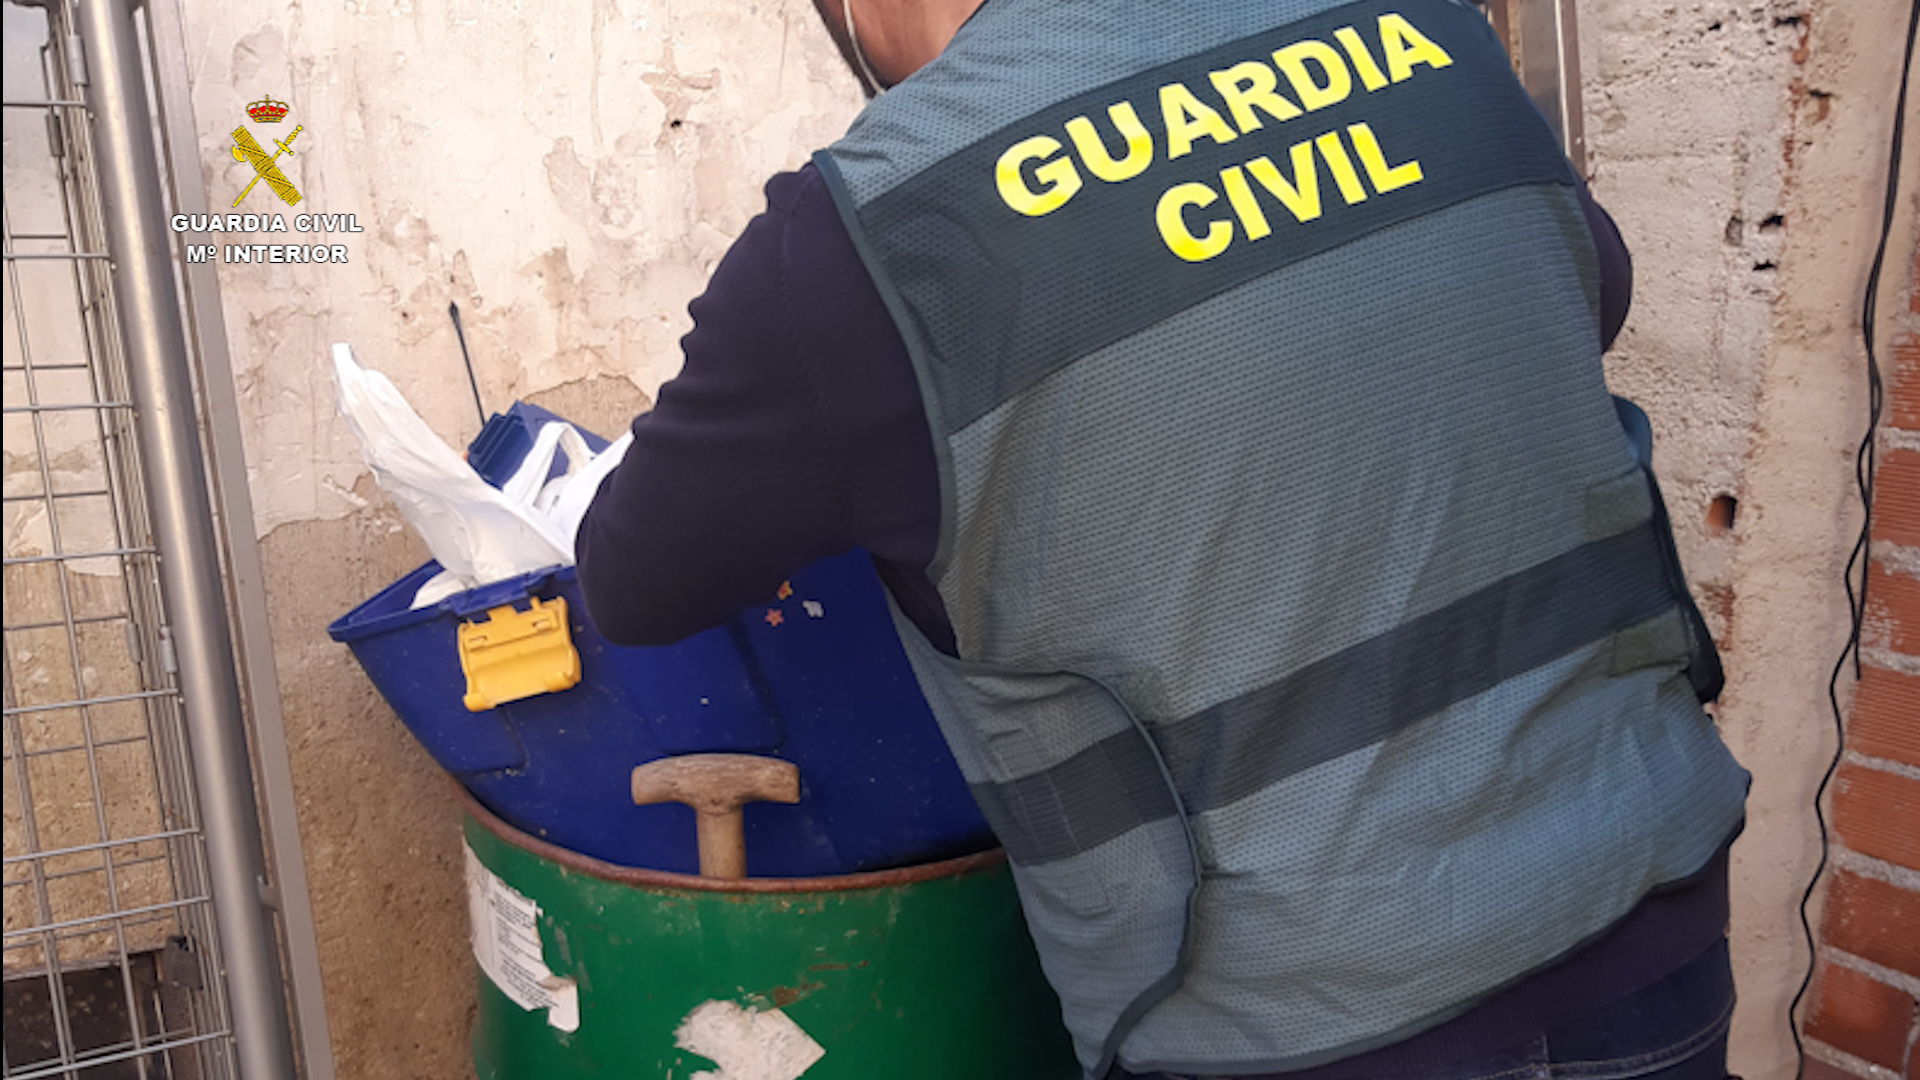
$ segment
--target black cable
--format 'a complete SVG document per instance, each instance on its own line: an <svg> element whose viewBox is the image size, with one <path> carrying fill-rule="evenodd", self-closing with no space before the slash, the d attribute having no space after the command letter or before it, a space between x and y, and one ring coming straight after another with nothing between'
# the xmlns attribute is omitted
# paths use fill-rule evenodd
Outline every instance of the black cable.
<svg viewBox="0 0 1920 1080"><path fill-rule="evenodd" d="M1865 348L1869 397L1868 427L1855 456L1855 478L1864 511L1861 527L1842 575L1850 610L1850 634L1829 678L1828 694L1837 745L1814 795L1813 809L1820 835L1820 856L1799 905L1799 918L1809 953L1806 972L1788 1008L1788 1022L1796 1052L1796 1080L1805 1077L1806 1049L1794 1017L1813 980L1817 959L1817 948L1807 909L1829 860L1829 834L1821 803L1844 754L1844 720L1839 701L1839 683L1851 657L1856 683L1862 674L1861 650L1870 573L1872 508L1876 466L1876 437L1884 406L1884 387L1875 351L1874 334L1879 284L1897 208L1906 104L1917 35L1920 31L1920 0L1914 0L1910 13L1891 136L1882 223L1878 244L1869 270L1861 314L1861 330Z"/></svg>

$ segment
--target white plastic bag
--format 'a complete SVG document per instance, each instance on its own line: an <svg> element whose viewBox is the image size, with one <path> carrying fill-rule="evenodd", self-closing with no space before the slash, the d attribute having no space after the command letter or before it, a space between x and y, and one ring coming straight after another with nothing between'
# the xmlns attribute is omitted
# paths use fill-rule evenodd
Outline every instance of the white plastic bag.
<svg viewBox="0 0 1920 1080"><path fill-rule="evenodd" d="M562 483L577 472L593 456L579 432L571 424L548 422L541 426L531 447L512 476L501 487L502 493L512 501L544 510L539 501L548 487ZM547 478L557 451L565 451L568 462L568 472L550 482Z"/></svg>
<svg viewBox="0 0 1920 1080"><path fill-rule="evenodd" d="M540 496L540 505L547 508L550 518L568 539L571 551L576 541L578 530L591 503L605 479L624 458L632 442L632 434L629 430L576 471L552 481ZM577 460L570 455L570 465Z"/></svg>
<svg viewBox="0 0 1920 1080"><path fill-rule="evenodd" d="M383 374L359 367L346 343L333 345L338 408L355 434L380 486L388 492L447 573L426 588L444 595L548 567L573 563L572 535L525 502L517 501L487 484L460 455L434 434ZM551 464L551 451L533 483L543 480Z"/></svg>
<svg viewBox="0 0 1920 1080"><path fill-rule="evenodd" d="M535 511L548 519L566 540L571 562L575 559L578 527L604 479L623 459L632 440L630 431L597 455L588 448L584 437L573 425L562 422L544 423L515 473L502 486L501 491L512 501L530 503ZM567 469L562 475L548 479L556 451L566 453Z"/></svg>

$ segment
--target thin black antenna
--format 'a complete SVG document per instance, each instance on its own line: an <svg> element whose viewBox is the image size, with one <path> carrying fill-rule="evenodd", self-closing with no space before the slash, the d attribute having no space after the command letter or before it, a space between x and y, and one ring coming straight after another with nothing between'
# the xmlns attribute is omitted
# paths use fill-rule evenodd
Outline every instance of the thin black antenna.
<svg viewBox="0 0 1920 1080"><path fill-rule="evenodd" d="M482 404L473 367L464 335L460 313L456 303L449 301L449 313L460 347L476 408L482 427L487 423L487 414Z"/></svg>

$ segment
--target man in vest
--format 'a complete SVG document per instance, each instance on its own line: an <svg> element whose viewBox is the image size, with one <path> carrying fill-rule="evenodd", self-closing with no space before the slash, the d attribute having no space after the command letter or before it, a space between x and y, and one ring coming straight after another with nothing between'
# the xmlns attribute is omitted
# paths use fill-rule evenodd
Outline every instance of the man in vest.
<svg viewBox="0 0 1920 1080"><path fill-rule="evenodd" d="M1011 859L1032 933L1088 1077L1580 1077L1720 1080L1733 995L1726 951L1726 848L1741 825L1746 781L1700 706L1718 684L1645 461L1644 416L1608 398L1598 358L1626 311L1626 252L1522 92L1479 11L1455 0L1233 0L1199 5L1108 0L819 0L830 33L876 96L842 140L767 187L769 200L693 304L682 375L666 386L580 532L580 570L593 620L615 642L664 644L720 622L811 561L861 545L887 583L904 647L963 772Z"/></svg>

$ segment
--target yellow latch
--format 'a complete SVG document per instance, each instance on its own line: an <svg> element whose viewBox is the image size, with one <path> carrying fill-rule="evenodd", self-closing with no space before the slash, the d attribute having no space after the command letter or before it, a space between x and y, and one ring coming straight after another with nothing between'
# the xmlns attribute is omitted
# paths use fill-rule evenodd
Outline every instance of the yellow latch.
<svg viewBox="0 0 1920 1080"><path fill-rule="evenodd" d="M543 601L534 598L528 611L517 611L510 604L488 610L486 621L458 626L458 651L467 686L463 701L468 711L484 711L501 704L536 695L568 689L579 682L581 674L579 654L571 643L564 597Z"/></svg>

